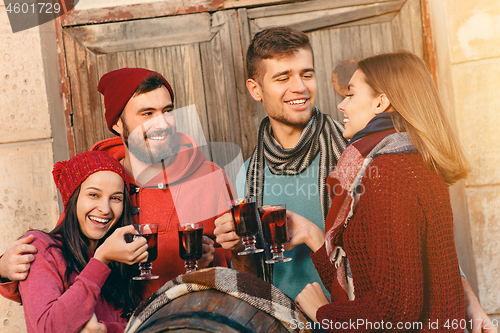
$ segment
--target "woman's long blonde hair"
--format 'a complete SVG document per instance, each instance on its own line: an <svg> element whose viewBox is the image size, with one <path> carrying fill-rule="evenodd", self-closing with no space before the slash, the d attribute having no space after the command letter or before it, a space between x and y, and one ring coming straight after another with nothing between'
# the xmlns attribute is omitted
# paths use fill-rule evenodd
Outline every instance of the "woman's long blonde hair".
<svg viewBox="0 0 500 333"><path fill-rule="evenodd" d="M402 52L383 54L367 58L358 63L358 68L364 73L366 82L376 94L385 94L392 105L390 112L395 128L399 132L407 132L418 151L422 156L425 163L439 172L443 177L445 182L450 186L460 179L465 177L469 171L469 164L462 147L455 133L440 101L431 76L424 62L417 56L409 52L403 51Z"/></svg>

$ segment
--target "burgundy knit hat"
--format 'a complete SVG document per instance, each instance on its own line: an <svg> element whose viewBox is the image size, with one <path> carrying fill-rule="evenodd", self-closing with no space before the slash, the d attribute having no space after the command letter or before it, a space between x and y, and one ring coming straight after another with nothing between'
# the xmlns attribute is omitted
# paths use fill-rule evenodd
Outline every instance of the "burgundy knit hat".
<svg viewBox="0 0 500 333"><path fill-rule="evenodd" d="M54 166L52 173L56 185L61 194L64 205L66 207L70 198L78 187L92 174L99 171L112 171L118 174L122 177L128 189L129 184L126 172L122 165L108 153L101 151L90 151L82 153L76 155L69 160L56 163Z"/></svg>
<svg viewBox="0 0 500 333"><path fill-rule="evenodd" d="M161 78L170 94L172 102L174 101L174 96L172 88L166 79L159 73L142 68L124 68L112 71L102 76L98 85L98 91L104 96L105 112L105 116L108 128L112 132L117 135L119 135L111 128L117 121L120 115L127 103L133 95L140 84L148 77L156 75Z"/></svg>

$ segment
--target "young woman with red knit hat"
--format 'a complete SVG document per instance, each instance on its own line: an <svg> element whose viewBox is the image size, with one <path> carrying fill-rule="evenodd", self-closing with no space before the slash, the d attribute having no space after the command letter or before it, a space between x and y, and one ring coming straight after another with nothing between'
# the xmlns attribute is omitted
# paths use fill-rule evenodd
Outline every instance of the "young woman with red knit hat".
<svg viewBox="0 0 500 333"><path fill-rule="evenodd" d="M141 236L129 243L125 239L125 235L135 233L129 214L128 182L126 173L121 164L105 152L86 152L77 155L65 162L58 162L54 167L53 174L55 182L61 194L64 205L64 211L56 226L51 232L31 231L26 235L34 235L33 245L37 248L36 258L32 264L27 279L18 283L24 310L28 332L79 332L84 328L88 329L93 328L92 332L123 332L128 317L137 305L138 301L133 295L132 278L137 269L129 265L145 260L147 256L146 240Z"/></svg>
<svg viewBox="0 0 500 333"><path fill-rule="evenodd" d="M463 291L453 236L453 218L448 190L448 186L465 177L468 171L468 164L464 153L440 102L431 77L423 61L407 51L374 56L361 61L348 86L348 93L338 107L344 114L345 131L343 135L351 141L327 181L332 204L326 220L325 234L313 223L296 214L289 213L289 240L286 250L305 242L313 252L311 256L324 284L331 291L331 301L327 299L318 284L308 284L295 300L300 308L322 328L334 332L387 331L462 331L465 326L465 308Z"/></svg>

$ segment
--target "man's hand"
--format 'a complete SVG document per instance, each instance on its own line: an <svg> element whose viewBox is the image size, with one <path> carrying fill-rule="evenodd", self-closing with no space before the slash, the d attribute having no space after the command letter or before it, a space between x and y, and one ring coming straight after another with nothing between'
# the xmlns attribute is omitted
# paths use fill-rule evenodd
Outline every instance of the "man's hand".
<svg viewBox="0 0 500 333"><path fill-rule="evenodd" d="M233 253L232 258L232 262L233 268L239 271L257 276L258 276L258 265L259 256L258 254L252 255L237 255L237 253L243 251L244 249L241 239L235 232L234 221L231 213L226 213L215 220L215 226L214 233L216 237L216 242L221 245L223 249L229 250Z"/></svg>
<svg viewBox="0 0 500 333"><path fill-rule="evenodd" d="M488 316L484 311L481 306L478 299L472 289L467 279L462 276L461 278L462 280L464 290L466 309L466 317L468 328L471 333L498 333L498 331ZM472 322L472 328L470 326Z"/></svg>
<svg viewBox="0 0 500 333"><path fill-rule="evenodd" d="M145 262L148 256L147 247L148 249L146 237L136 237L131 243L127 243L125 239L125 234L137 234L132 224L124 227L118 228L96 249L94 257L107 265L111 261L115 261L124 263L130 265L140 262Z"/></svg>
<svg viewBox="0 0 500 333"><path fill-rule="evenodd" d="M79 333L106 333L106 328L104 324L99 322L98 321L96 316L95 313L94 313L90 320L86 323Z"/></svg>
<svg viewBox="0 0 500 333"><path fill-rule="evenodd" d="M38 252L35 246L30 244L34 239L33 234L12 243L7 249L0 259L0 277L12 281L18 281L26 279L31 263L35 258L34 254Z"/></svg>
<svg viewBox="0 0 500 333"><path fill-rule="evenodd" d="M215 220L214 224L215 224L214 234L216 237L216 242L221 245L224 249L229 250L232 252L241 252L244 248L241 239L235 232L234 221L231 213L226 213Z"/></svg>
<svg viewBox="0 0 500 333"><path fill-rule="evenodd" d="M212 239L205 235L203 235L202 242L202 253L203 253L202 257L198 262L198 266L200 269L208 267L212 262L214 259L215 248L214 247L214 242Z"/></svg>
<svg viewBox="0 0 500 333"><path fill-rule="evenodd" d="M318 309L323 306L330 303L330 302L324 293L319 283L315 282L311 284L307 284L305 288L299 293L295 299L295 302L300 309L313 321L317 322L316 314Z"/></svg>
<svg viewBox="0 0 500 333"><path fill-rule="evenodd" d="M287 209L287 228L289 240L284 245L285 250L289 251L301 244L306 244L314 253L325 243L325 234L318 226L306 218Z"/></svg>

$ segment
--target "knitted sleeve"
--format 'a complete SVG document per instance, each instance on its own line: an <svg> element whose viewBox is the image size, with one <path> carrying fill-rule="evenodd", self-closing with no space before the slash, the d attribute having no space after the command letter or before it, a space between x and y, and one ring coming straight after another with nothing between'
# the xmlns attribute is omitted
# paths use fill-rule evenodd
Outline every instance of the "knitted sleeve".
<svg viewBox="0 0 500 333"><path fill-rule="evenodd" d="M336 274L336 270L334 266L328 258L326 250L324 243L323 246L315 252L311 252L310 256L317 270L324 285L331 294L333 292L331 287L335 278Z"/></svg>
<svg viewBox="0 0 500 333"><path fill-rule="evenodd" d="M75 282L66 290L64 280L64 275L66 264L59 249L49 246L52 242L49 237L41 232L33 232L35 239L33 243L38 251L32 264L27 279L19 282L19 289L23 304L27 325L39 332L78 332L94 313L95 306L100 295L101 289L110 272L109 267L101 262L93 258L76 278Z"/></svg>
<svg viewBox="0 0 500 333"><path fill-rule="evenodd" d="M419 331L429 331L429 321L440 320L440 331L451 331L442 326L448 320L464 318L463 295L453 237L452 215L447 189L442 180L435 172L424 166L419 155L413 154L381 155L374 160L362 182L363 189L357 209L343 236L344 247L350 263L354 284L355 300L333 302L320 308L316 314L319 322L325 320L328 325L324 327L333 332L352 332L384 330L390 328L395 329L401 325L422 325L417 327ZM321 276L328 276L328 264L318 267ZM357 325L346 325L353 322Z"/></svg>

